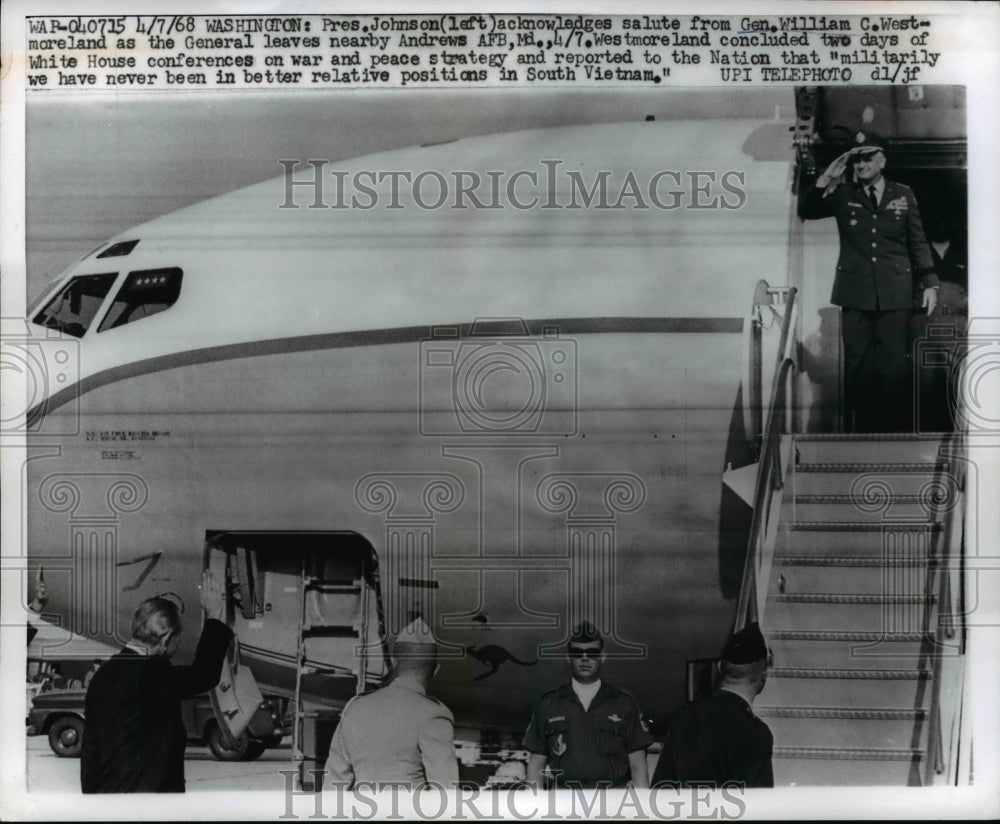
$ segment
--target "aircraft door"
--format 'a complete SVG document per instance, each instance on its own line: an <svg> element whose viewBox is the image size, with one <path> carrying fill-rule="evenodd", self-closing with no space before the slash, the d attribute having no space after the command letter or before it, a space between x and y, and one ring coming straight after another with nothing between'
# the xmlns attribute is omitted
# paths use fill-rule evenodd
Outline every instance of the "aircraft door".
<svg viewBox="0 0 1000 824"><path fill-rule="evenodd" d="M219 683L209 694L216 720L226 744L235 751L245 746L245 739L272 740L282 736L282 723L277 707L263 696L253 672L241 659L239 638L235 634L224 662ZM240 546L235 554L210 552L207 559L208 567L218 579L226 582L227 604L227 621L232 627L235 608L239 608L244 617L254 618L257 604L263 602L257 591L263 589L263 582L259 575L254 550ZM238 593L238 604L232 595Z"/></svg>

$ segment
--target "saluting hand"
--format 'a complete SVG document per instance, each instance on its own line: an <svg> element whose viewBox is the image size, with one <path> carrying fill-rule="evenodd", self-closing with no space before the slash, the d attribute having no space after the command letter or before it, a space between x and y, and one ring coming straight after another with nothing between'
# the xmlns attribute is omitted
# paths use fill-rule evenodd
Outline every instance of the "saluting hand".
<svg viewBox="0 0 1000 824"><path fill-rule="evenodd" d="M851 149L836 158L819 177L816 182L816 186L820 188L826 188L833 181L840 178L846 170L849 158L851 154Z"/></svg>
<svg viewBox="0 0 1000 824"><path fill-rule="evenodd" d="M224 591L219 581L209 570L204 570L200 590L200 600L207 618L223 621L225 617L225 596Z"/></svg>

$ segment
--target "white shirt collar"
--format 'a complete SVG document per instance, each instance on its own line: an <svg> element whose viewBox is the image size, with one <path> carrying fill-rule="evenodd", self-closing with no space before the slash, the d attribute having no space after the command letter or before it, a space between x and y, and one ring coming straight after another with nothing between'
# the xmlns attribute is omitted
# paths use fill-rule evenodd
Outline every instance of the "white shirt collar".
<svg viewBox="0 0 1000 824"><path fill-rule="evenodd" d="M866 194L872 186L874 186L876 197L881 205L882 197L885 187L886 181L884 177L881 177L876 183L872 184L868 183L862 185Z"/></svg>
<svg viewBox="0 0 1000 824"><path fill-rule="evenodd" d="M598 679L594 682L590 684L584 684L578 681L575 678L571 680L572 689L579 699L585 711L589 709L589 707L601 686L601 679Z"/></svg>

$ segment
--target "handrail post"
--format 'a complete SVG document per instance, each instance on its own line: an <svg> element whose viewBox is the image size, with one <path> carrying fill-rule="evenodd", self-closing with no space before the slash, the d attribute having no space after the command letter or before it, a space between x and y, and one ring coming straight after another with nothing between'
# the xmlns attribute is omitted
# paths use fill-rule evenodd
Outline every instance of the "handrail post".
<svg viewBox="0 0 1000 824"><path fill-rule="evenodd" d="M937 582L938 618L934 630L937 642L956 641L951 644L942 644L934 656L932 675L935 685L932 695L931 715L927 744L929 763L925 778L929 784L937 776L944 776L943 781L953 786L961 783L962 753L969 745L963 738L960 720L964 713L965 678L967 633L963 585L965 576L966 534L964 527L967 503L967 475L966 454L968 435L962 408L964 395L958 392L954 435L946 439L939 454L948 464L956 498L943 508L941 539L936 560L940 578ZM956 679L961 686L957 694L944 688L945 681ZM943 654L945 645L958 655Z"/></svg>
<svg viewBox="0 0 1000 824"><path fill-rule="evenodd" d="M759 406L763 422L758 458L752 518L742 583L738 600L734 631L739 631L750 620L759 619L761 612L758 573L766 561L764 557L772 532L771 513L774 493L782 490L784 485L781 451L781 436L789 427L794 410L788 406L795 403L795 360L788 349L796 347L795 331L797 327L796 288L789 287L779 290L784 296L784 311L777 357L766 414L762 396ZM750 372L748 376L750 417L754 421L757 407L757 396L763 393L757 386L758 381L762 381L762 338L754 327L751 332ZM753 323L757 325L760 309L777 292L760 281L754 295ZM753 423L753 435L758 431Z"/></svg>

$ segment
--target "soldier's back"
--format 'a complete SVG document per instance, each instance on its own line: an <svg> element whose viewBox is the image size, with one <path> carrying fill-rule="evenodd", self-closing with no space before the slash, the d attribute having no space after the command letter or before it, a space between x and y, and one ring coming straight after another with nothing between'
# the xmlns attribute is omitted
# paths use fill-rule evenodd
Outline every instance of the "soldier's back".
<svg viewBox="0 0 1000 824"><path fill-rule="evenodd" d="M672 723L653 777L653 783L667 782L683 784L709 782L719 787L728 782L739 782L748 787L773 787L772 755L773 738L768 726L754 715L749 705L736 694L723 690L709 698L683 709Z"/></svg>
<svg viewBox="0 0 1000 824"><path fill-rule="evenodd" d="M345 708L333 746L341 746L344 757L353 768L354 782L405 782L411 785L421 784L426 780L441 780L442 775L427 775L428 759L439 761L454 760L453 729L453 715L445 705L408 685L392 683L378 691L356 698Z"/></svg>

